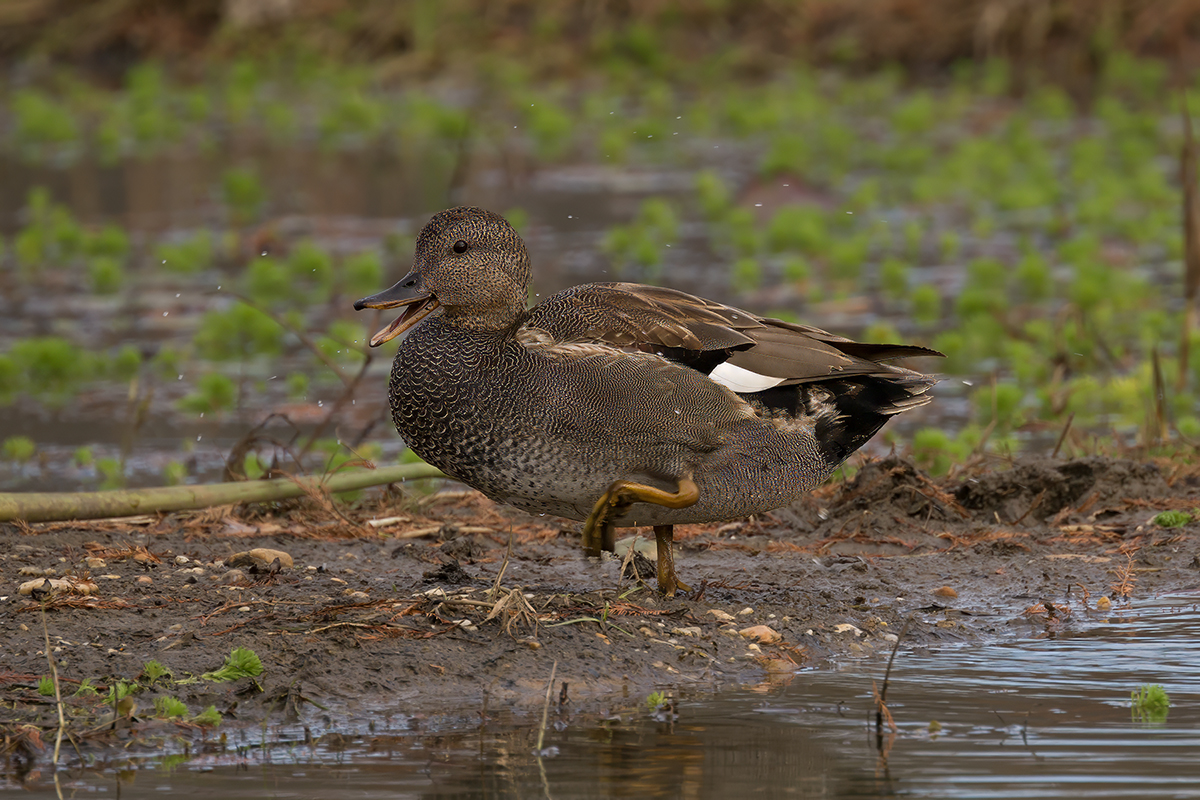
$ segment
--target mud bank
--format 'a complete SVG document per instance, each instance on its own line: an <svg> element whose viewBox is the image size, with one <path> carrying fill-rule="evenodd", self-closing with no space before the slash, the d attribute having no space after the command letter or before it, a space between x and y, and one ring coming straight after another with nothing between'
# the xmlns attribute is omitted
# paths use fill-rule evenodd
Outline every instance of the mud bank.
<svg viewBox="0 0 1200 800"><path fill-rule="evenodd" d="M44 641L47 633L66 697L87 679L104 692L112 681L137 679L146 661L157 660L178 680L217 669L233 647L251 648L262 659L263 674L228 683L160 681L137 694L138 710L121 727L153 724L154 696L177 696L194 710L212 704L230 720L252 723L296 710L309 700L329 709L368 708L418 716L449 708L540 705L552 667L575 709L599 708L622 694L636 701L658 687L705 690L788 675L832 660L886 656L908 619L905 647L1047 635L1120 613L1131 600L1200 589L1200 522L1169 529L1153 522L1159 511L1200 507L1200 469L1089 457L1072 461L1022 460L935 480L897 458L868 463L849 481L830 484L794 506L755 519L721 525L681 527L677 532L679 575L696 589L690 596L664 599L631 574L653 575L652 563L637 554L621 577L623 559L589 560L581 554L576 528L493 505L475 492L449 490L422 497L391 492L346 512L309 500L288 505L214 509L199 515L0 528L0 695L7 734L29 723L48 735L59 723L53 699L38 695L38 680L49 672ZM90 586L89 593L19 594L21 584L64 575ZM68 715L91 725L103 719L99 696L68 699ZM233 554L261 547L284 551L294 562L233 564ZM654 537L643 530L639 551Z"/></svg>

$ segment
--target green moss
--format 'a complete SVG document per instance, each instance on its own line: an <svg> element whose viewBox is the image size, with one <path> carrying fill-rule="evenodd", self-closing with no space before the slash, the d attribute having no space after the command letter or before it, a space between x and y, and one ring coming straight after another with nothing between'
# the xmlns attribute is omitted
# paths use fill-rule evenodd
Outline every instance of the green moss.
<svg viewBox="0 0 1200 800"><path fill-rule="evenodd" d="M1194 517L1190 514L1186 512L1178 510L1171 510L1158 513L1153 520L1154 524L1164 528L1171 528L1182 527L1194 521Z"/></svg>
<svg viewBox="0 0 1200 800"><path fill-rule="evenodd" d="M296 296L296 288L292 280L292 273L285 264L270 256L260 256L253 258L243 274L242 280L243 290L248 297L256 303L265 307L271 307L289 304Z"/></svg>
<svg viewBox="0 0 1200 800"><path fill-rule="evenodd" d="M87 467L92 465L95 460L91 447L85 446L81 446L76 449L72 457L72 462L79 467Z"/></svg>
<svg viewBox="0 0 1200 800"><path fill-rule="evenodd" d="M29 462L36 453L36 445L31 438L21 435L7 437L0 446L0 451L5 459L23 464Z"/></svg>
<svg viewBox="0 0 1200 800"><path fill-rule="evenodd" d="M808 280L811 276L812 270L808 261L800 255L792 255L783 260L781 270L784 278L790 282L795 283L802 283Z"/></svg>
<svg viewBox="0 0 1200 800"><path fill-rule="evenodd" d="M758 259L751 257L744 257L739 259L734 263L731 275L731 281L735 291L752 291L758 289L762 282L762 269Z"/></svg>
<svg viewBox="0 0 1200 800"><path fill-rule="evenodd" d="M266 190L253 170L242 168L232 168L225 171L221 178L221 190L223 200L229 212L231 220L235 225L245 225L257 219L261 213L266 203Z"/></svg>
<svg viewBox="0 0 1200 800"><path fill-rule="evenodd" d="M806 205L789 205L782 208L774 214L768 225L766 235L767 246L773 251L796 250L808 254L823 253L829 248L831 238L824 212L818 207Z"/></svg>
<svg viewBox="0 0 1200 800"><path fill-rule="evenodd" d="M912 313L915 320L923 324L934 324L942 319L942 296L936 286L929 284L920 284L913 288L911 296Z"/></svg>
<svg viewBox="0 0 1200 800"><path fill-rule="evenodd" d="M10 357L19 374L16 384L25 392L54 407L61 407L67 404L94 372L94 358L89 354L81 352L72 342L60 337L36 337L17 341L10 349Z"/></svg>
<svg viewBox="0 0 1200 800"><path fill-rule="evenodd" d="M185 464L177 460L172 460L167 463L163 470L163 479L166 485L181 485L187 482L188 472Z"/></svg>
<svg viewBox="0 0 1200 800"><path fill-rule="evenodd" d="M214 257L212 236L206 231L201 231L188 238L172 242L163 242L156 246L154 255L156 266L164 271L188 275L202 271L212 266Z"/></svg>
<svg viewBox="0 0 1200 800"><path fill-rule="evenodd" d="M114 294L120 290L125 278L124 270L120 261L115 258L107 256L96 256L89 261L87 269L89 283L92 291L99 295Z"/></svg>
<svg viewBox="0 0 1200 800"><path fill-rule="evenodd" d="M378 253L374 251L365 251L351 256L344 261L338 273L344 292L351 297L361 297L378 291L383 282L383 269L382 262Z"/></svg>
<svg viewBox="0 0 1200 800"><path fill-rule="evenodd" d="M272 318L243 303L235 303L224 311L210 311L203 316L193 340L197 351L202 357L218 361L249 358L253 356L278 354L282 350L283 330Z"/></svg>
<svg viewBox="0 0 1200 800"><path fill-rule="evenodd" d="M700 171L694 179L694 184L697 201L705 217L710 220L717 220L723 217L731 207L733 200L731 191L714 170L709 169Z"/></svg>
<svg viewBox="0 0 1200 800"><path fill-rule="evenodd" d="M125 483L124 465L120 459L106 457L97 459L95 463L96 469L102 479L100 485L100 489L113 489L122 487Z"/></svg>
<svg viewBox="0 0 1200 800"><path fill-rule="evenodd" d="M289 398L295 401L306 400L309 392L309 378L305 373L297 372L293 372L288 374L286 381L287 393Z"/></svg>
<svg viewBox="0 0 1200 800"><path fill-rule="evenodd" d="M16 92L10 106L13 119L13 135L18 148L34 157L44 157L62 147L76 143L80 136L80 127L73 114L62 104L54 98L36 90L27 89Z"/></svg>
<svg viewBox="0 0 1200 800"><path fill-rule="evenodd" d="M1026 394L1024 388L1012 383L1000 382L992 386L984 386L977 388L972 397L975 408L975 418L984 424L995 423L996 430L1001 434L1021 426L1025 420L1025 415L1022 407L1024 403Z"/></svg>
<svg viewBox="0 0 1200 800"><path fill-rule="evenodd" d="M327 251L310 241L303 241L294 247L287 260L288 271L293 279L301 286L326 291L333 285L333 259Z"/></svg>
<svg viewBox="0 0 1200 800"><path fill-rule="evenodd" d="M195 390L179 400L177 405L181 410L200 414L220 412L232 408L236 402L238 393L237 386L231 378L220 373L206 373L197 381Z"/></svg>
<svg viewBox="0 0 1200 800"><path fill-rule="evenodd" d="M909 267L905 262L893 257L889 257L884 260L880 267L880 285L885 295L891 299L899 301L905 299L909 293Z"/></svg>
<svg viewBox="0 0 1200 800"><path fill-rule="evenodd" d="M0 353L0 406L11 404L23 387L23 378L22 369L14 359L7 355Z"/></svg>
<svg viewBox="0 0 1200 800"><path fill-rule="evenodd" d="M936 428L923 428L914 433L912 441L912 451L914 460L925 469L935 475L945 474L951 466L966 455L961 444L946 432Z"/></svg>

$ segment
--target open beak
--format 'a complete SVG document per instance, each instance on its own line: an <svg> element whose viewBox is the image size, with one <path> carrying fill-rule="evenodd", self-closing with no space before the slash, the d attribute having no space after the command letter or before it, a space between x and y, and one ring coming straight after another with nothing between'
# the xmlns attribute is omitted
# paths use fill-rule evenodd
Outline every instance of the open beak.
<svg viewBox="0 0 1200 800"><path fill-rule="evenodd" d="M439 307L439 302L432 294L421 287L420 275L414 270L390 288L371 296L357 301L354 305L355 310L405 308L404 312L386 327L375 333L369 343L371 347L376 347L398 336L411 328Z"/></svg>

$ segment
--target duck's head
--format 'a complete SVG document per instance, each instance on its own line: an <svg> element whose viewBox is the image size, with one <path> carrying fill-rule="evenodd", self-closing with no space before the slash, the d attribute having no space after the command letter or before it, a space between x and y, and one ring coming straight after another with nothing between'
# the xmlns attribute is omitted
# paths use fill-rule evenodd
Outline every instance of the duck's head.
<svg viewBox="0 0 1200 800"><path fill-rule="evenodd" d="M528 254L521 238L508 222L498 214L474 207L458 207L438 213L423 228L416 241L414 265L409 273L389 289L356 302L355 310L405 308L398 318L371 338L370 346L378 346L408 330L439 307L443 308L447 321L463 327L482 329L501 329L509 325L524 311L530 274Z"/></svg>

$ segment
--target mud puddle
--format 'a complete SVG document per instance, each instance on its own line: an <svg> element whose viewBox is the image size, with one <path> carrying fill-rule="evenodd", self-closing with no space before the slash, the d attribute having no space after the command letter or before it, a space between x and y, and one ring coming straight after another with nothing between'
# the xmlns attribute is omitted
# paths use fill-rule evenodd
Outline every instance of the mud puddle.
<svg viewBox="0 0 1200 800"><path fill-rule="evenodd" d="M1179 798L1200 796L1200 768L1194 757L1200 738L1200 593L1132 603L1112 615L1040 639L972 646L900 647L887 694L897 728L875 735L871 684L882 682L883 665L878 660L844 663L834 670L804 670L708 695L687 688L665 687L673 705L653 708L633 697L610 697L605 708L578 711L557 701L557 682L543 733L540 711L468 707L412 717L387 699L366 714L361 707L330 715L314 709L292 724L246 727L186 748L168 743L171 754L120 755L61 772L57 779L64 794L113 792L119 796L244 797L723 797L757 795L823 798L923 797L952 798ZM1147 681L1162 682L1172 703L1164 718L1153 721L1133 717L1128 690ZM49 774L18 784L11 776L4 788L35 798L57 796Z"/></svg>

